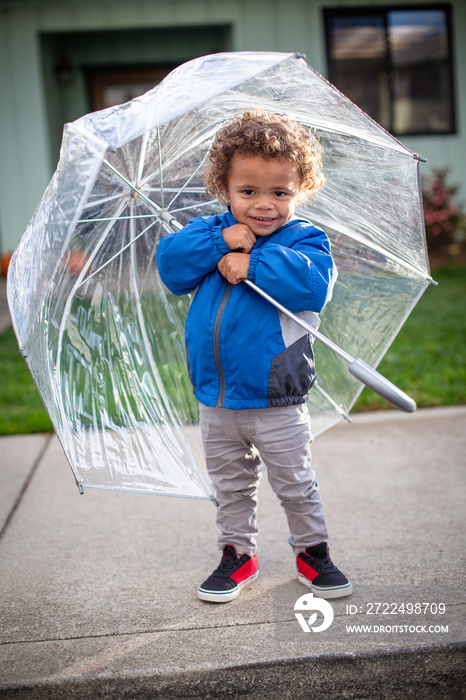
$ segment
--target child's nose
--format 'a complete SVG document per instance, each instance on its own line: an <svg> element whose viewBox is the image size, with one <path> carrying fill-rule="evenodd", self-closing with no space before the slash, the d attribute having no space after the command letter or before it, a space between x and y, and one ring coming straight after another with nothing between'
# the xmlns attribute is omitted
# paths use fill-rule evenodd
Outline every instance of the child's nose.
<svg viewBox="0 0 466 700"><path fill-rule="evenodd" d="M263 196L258 199L257 205L259 209L269 209L273 207L273 204L272 199L266 196Z"/></svg>

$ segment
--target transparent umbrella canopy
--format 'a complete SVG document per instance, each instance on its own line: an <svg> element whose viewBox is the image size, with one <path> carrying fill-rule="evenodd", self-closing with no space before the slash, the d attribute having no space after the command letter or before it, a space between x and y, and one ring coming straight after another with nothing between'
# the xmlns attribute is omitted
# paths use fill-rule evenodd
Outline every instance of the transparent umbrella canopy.
<svg viewBox="0 0 466 700"><path fill-rule="evenodd" d="M327 231L339 273L331 303L322 312L320 331L348 353L376 367L431 279L426 249L418 173L420 159L379 126L295 54L244 52L201 57L178 67L150 92L125 104L88 115L65 126L58 167L11 261L8 282L8 297L15 333L79 486L213 499L204 476L198 434L198 406L189 381L184 346L184 324L190 298L174 296L165 288L158 275L155 254L159 238L187 223L192 217L225 211L220 203L206 198L202 179L208 150L218 128L242 109L257 108L289 115L317 133L323 147L326 187L296 213ZM315 436L347 416L363 387L338 354L315 342L317 380L308 401Z"/></svg>

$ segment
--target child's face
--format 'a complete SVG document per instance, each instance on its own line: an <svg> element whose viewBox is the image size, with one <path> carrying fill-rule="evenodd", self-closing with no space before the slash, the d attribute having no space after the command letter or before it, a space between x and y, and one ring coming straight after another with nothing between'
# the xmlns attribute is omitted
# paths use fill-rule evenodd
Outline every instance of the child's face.
<svg viewBox="0 0 466 700"><path fill-rule="evenodd" d="M233 157L228 174L228 195L231 207L231 212L238 222L248 225L256 236L268 236L293 218L297 200L300 194L300 180L296 164L278 159L266 159L259 156L246 156L237 154Z"/></svg>

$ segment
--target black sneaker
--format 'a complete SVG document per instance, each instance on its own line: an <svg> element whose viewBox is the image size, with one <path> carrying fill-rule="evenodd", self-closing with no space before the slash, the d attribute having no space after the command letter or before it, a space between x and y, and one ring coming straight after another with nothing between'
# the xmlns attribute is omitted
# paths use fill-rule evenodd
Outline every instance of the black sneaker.
<svg viewBox="0 0 466 700"><path fill-rule="evenodd" d="M308 548L297 556L297 562L298 578L301 582L310 587L315 595L322 598L329 599L347 596L351 594L353 590L352 585L348 580L331 561L328 550L327 543L325 542Z"/></svg>
<svg viewBox="0 0 466 700"><path fill-rule="evenodd" d="M253 582L258 575L257 555L255 554L252 558L248 555L243 553L239 558L233 545L228 545L224 547L222 559L219 566L205 582L198 588L198 597L202 600L213 602L227 602L236 598L239 594L241 588L245 585Z"/></svg>

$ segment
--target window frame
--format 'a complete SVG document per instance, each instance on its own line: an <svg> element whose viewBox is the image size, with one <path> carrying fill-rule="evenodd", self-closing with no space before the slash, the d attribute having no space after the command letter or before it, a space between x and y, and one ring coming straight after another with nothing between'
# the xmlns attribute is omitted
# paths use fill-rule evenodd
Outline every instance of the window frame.
<svg viewBox="0 0 466 700"><path fill-rule="evenodd" d="M455 88L453 30L453 9L451 4L443 3L427 4L412 4L406 5L402 4L371 6L342 6L323 9L323 15L327 76L332 85L333 60L331 56L331 20L338 17L379 16L383 19L385 32L385 42L386 48L385 61L387 68L388 90L390 109L390 126L386 129L396 137L404 138L422 136L434 136L454 135L458 133L457 114ZM394 124L394 104L393 73L395 69L392 62L388 37L388 13L394 12L424 11L443 11L445 16L448 47L448 55L447 59L448 71L448 86L451 98L450 128L443 130L433 131L419 130L407 132L400 132L391 128Z"/></svg>

